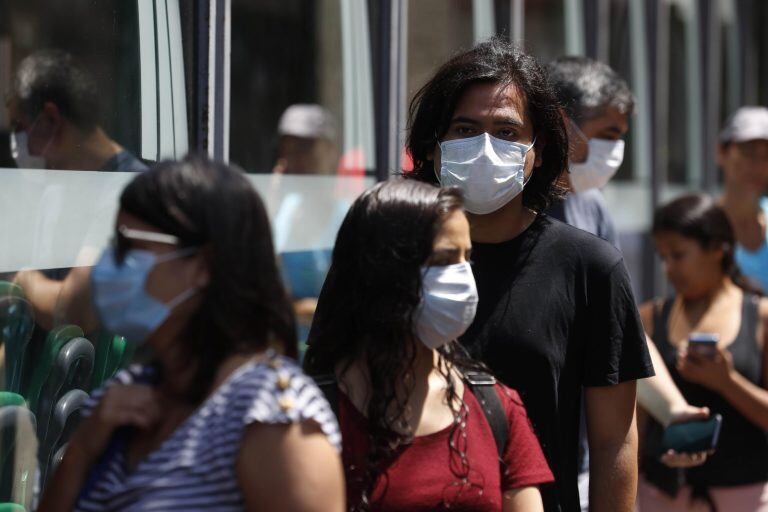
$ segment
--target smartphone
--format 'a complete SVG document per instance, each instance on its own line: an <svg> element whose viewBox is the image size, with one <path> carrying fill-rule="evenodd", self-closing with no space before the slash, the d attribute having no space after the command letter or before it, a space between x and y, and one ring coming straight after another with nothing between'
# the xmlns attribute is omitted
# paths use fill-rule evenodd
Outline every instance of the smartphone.
<svg viewBox="0 0 768 512"><path fill-rule="evenodd" d="M688 341L688 351L705 357L714 358L717 353L717 344L719 340L719 334L713 333L690 333Z"/></svg>
<svg viewBox="0 0 768 512"><path fill-rule="evenodd" d="M719 438L722 422L722 416L718 413L705 420L697 420L672 424L664 430L662 440L662 446L665 452L670 449L680 453L686 453L709 452L715 450Z"/></svg>

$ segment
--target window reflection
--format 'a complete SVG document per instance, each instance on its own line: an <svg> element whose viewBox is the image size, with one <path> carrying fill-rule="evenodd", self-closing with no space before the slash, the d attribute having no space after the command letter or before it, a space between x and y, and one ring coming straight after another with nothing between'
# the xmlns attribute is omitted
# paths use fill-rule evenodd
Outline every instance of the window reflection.
<svg viewBox="0 0 768 512"><path fill-rule="evenodd" d="M542 62L548 62L565 54L566 50L565 43L565 35L564 0L525 0L525 48L531 52Z"/></svg>
<svg viewBox="0 0 768 512"><path fill-rule="evenodd" d="M232 4L232 64L230 132L230 159L252 174L252 181L265 199L271 218L276 249L280 256L283 279L291 295L298 322L300 340L306 339L320 291L330 262L330 255L338 228L354 198L373 182L375 149L373 109L373 61L368 3L351 0L271 0L260 2L234 0Z"/></svg>
<svg viewBox="0 0 768 512"><path fill-rule="evenodd" d="M36 495L61 457L85 396L132 360L134 347L119 334L100 330L90 304L89 269L112 233L118 194L129 179L159 157L180 156L188 146L185 79L180 24L180 3L176 0L133 1L113 0L73 0L66 2L0 0L0 168L0 194L3 206L0 222L0 465L0 504L15 502L32 511Z"/></svg>
<svg viewBox="0 0 768 512"><path fill-rule="evenodd" d="M253 2L246 0L235 0L232 5L232 108L230 120L230 158L249 172L260 173L339 175L373 174L374 156L372 61L367 3L344 0L324 0L308 3L300 0Z"/></svg>

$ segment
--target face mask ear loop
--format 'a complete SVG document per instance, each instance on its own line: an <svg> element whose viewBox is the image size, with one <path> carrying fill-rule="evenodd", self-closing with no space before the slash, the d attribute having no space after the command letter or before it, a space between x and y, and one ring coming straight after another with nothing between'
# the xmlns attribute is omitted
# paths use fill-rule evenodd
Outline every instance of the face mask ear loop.
<svg viewBox="0 0 768 512"><path fill-rule="evenodd" d="M199 287L195 286L183 292L182 292L168 303L167 306L171 311L187 300L199 292Z"/></svg>
<svg viewBox="0 0 768 512"><path fill-rule="evenodd" d="M191 255L197 253L200 249L197 247L188 247L157 256L156 255L155 264L157 264L176 259Z"/></svg>
<svg viewBox="0 0 768 512"><path fill-rule="evenodd" d="M434 157L433 155L432 165L432 169L437 181L438 186L442 186L440 175L441 174L439 169L435 169L434 161ZM442 151L441 142L438 135L437 131L435 129L434 136L435 142L437 146L437 150L440 151L441 159L442 162Z"/></svg>
<svg viewBox="0 0 768 512"><path fill-rule="evenodd" d="M580 128L576 122L569 118L569 122L571 126L575 131L579 137L583 140L585 144L589 144L588 143L590 139L586 135Z"/></svg>
<svg viewBox="0 0 768 512"><path fill-rule="evenodd" d="M528 182L532 179L534 173L533 169L531 173L527 178L526 177L523 183L523 189L527 186ZM525 155L533 148L537 139L535 136L533 140L526 150ZM524 173L524 168L523 171Z"/></svg>

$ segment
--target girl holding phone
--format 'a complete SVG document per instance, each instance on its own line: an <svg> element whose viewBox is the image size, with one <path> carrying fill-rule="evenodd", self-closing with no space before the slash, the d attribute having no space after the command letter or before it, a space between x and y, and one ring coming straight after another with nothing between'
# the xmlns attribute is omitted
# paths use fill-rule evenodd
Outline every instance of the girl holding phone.
<svg viewBox="0 0 768 512"><path fill-rule="evenodd" d="M722 209L709 196L689 194L662 207L655 213L653 225L654 243L676 295L665 300L655 300L642 305L640 310L644 325L657 347L676 384L690 404L709 408L712 414L722 414L723 420L717 451L701 466L682 470L669 469L658 460L662 427L651 420L643 445L642 470L638 499L640 511L719 510L768 511L768 402L768 353L765 349L768 323L768 301L740 275L734 261L735 240L732 228ZM699 350L687 342L693 333L694 340L708 332L712 340L718 339L710 351Z"/></svg>

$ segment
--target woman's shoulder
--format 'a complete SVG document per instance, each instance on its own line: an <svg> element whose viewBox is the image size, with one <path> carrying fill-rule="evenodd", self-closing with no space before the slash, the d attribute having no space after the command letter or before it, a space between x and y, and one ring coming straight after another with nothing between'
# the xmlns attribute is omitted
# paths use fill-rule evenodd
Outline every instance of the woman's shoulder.
<svg viewBox="0 0 768 512"><path fill-rule="evenodd" d="M497 381L494 387L508 418L512 418L517 415L526 415L524 403L518 392L514 389L505 385L502 383Z"/></svg>
<svg viewBox="0 0 768 512"><path fill-rule="evenodd" d="M656 311L660 310L661 305L666 301L658 297L645 301L638 306L639 315L647 334L653 332L654 324L654 318Z"/></svg>
<svg viewBox="0 0 768 512"><path fill-rule="evenodd" d="M243 424L259 423L270 424L286 424L313 421L318 424L334 445L339 447L340 437L335 416L330 406L322 392L311 377L307 376L295 362L283 356L271 354L262 360L250 363L230 381L228 388L225 392L228 396L226 402L234 402L231 411L241 411Z"/></svg>
<svg viewBox="0 0 768 512"><path fill-rule="evenodd" d="M757 304L758 312L759 317L763 322L768 323L768 297L760 296L755 295L753 299Z"/></svg>

